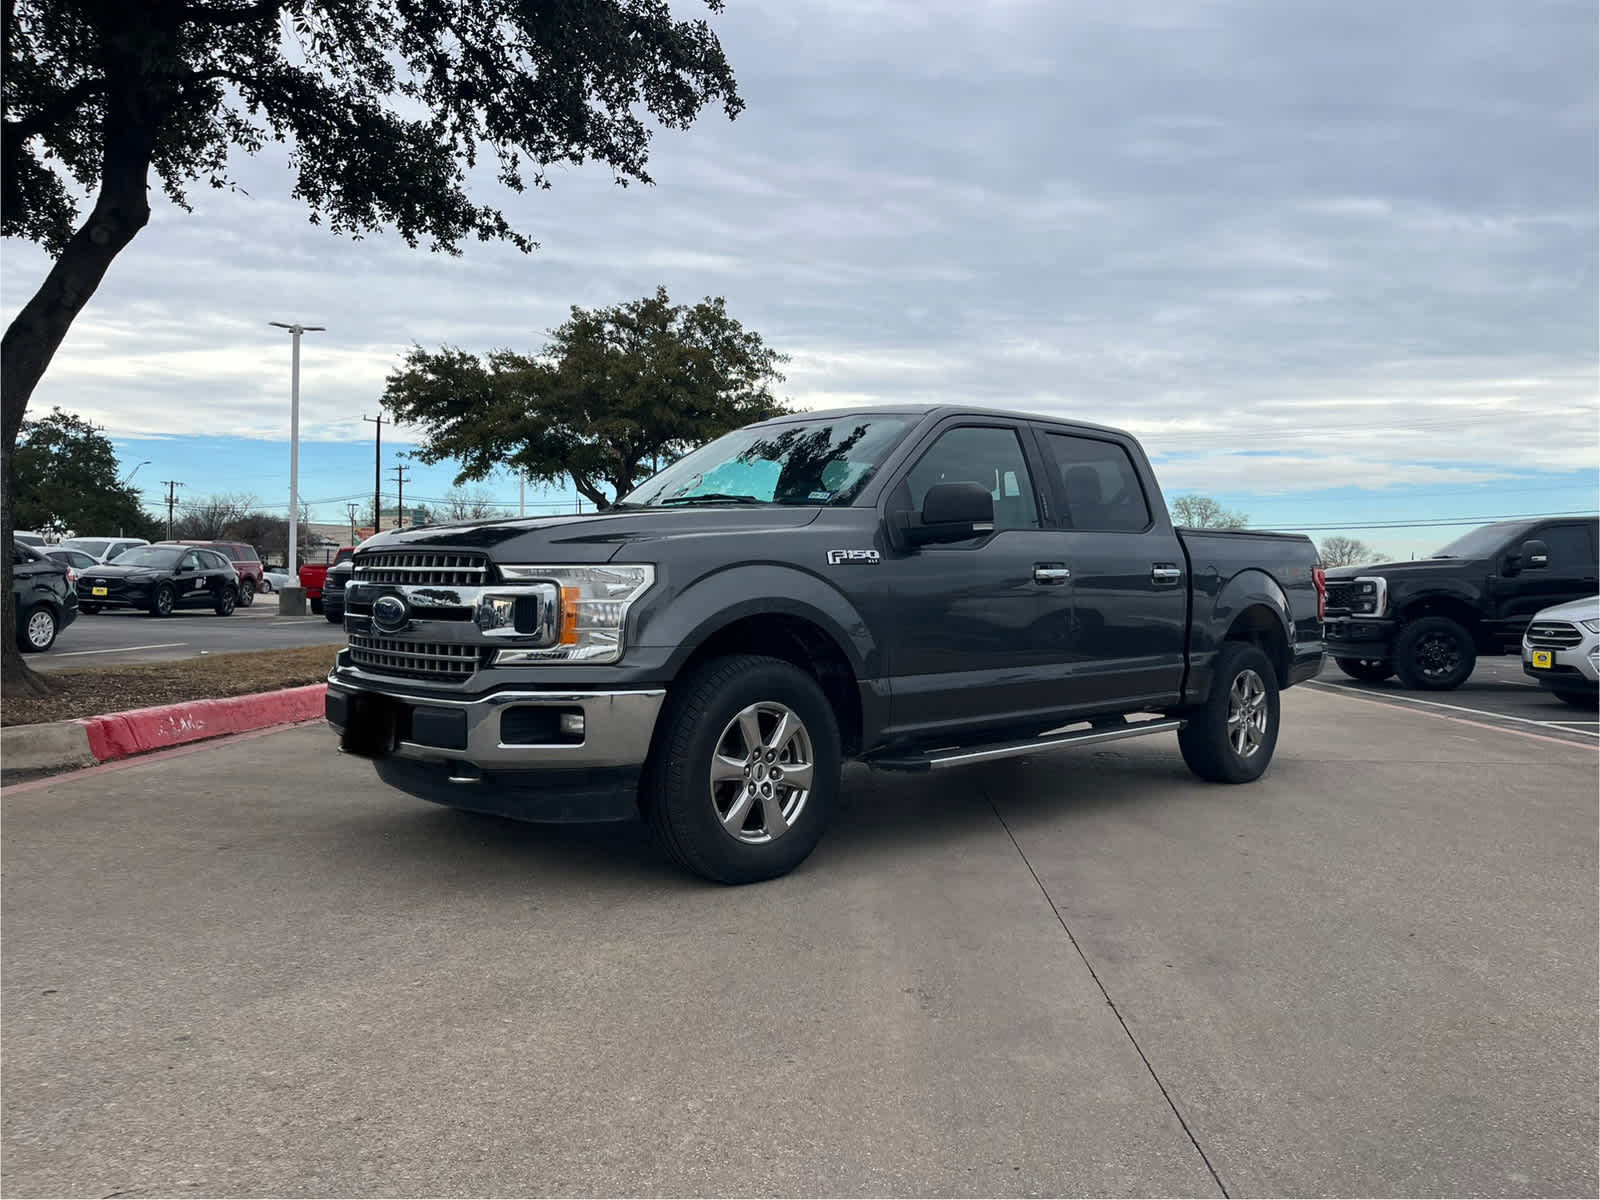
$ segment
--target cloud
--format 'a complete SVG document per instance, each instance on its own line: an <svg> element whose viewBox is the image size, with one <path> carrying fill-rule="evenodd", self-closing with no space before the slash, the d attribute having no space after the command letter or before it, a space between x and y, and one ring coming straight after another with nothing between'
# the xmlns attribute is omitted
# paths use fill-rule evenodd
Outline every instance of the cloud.
<svg viewBox="0 0 1600 1200"><path fill-rule="evenodd" d="M1513 471L1594 467L1597 447L1596 13L1592 4L1433 0L1393 7L1249 0L1017 2L798 0L786 5L737 5L715 19L750 105L731 126L716 115L653 140L654 188L615 188L603 167L557 171L551 191L505 198L509 215L542 243L533 255L477 244L455 258L412 251L395 238L334 239L291 200L282 156L239 162L245 193L203 193L191 217L162 204L75 325L33 402L81 411L124 437L224 431L271 439L287 432L287 345L269 319L329 325L305 341L302 435L363 441L386 376L410 344L533 349L573 305L609 305L666 285L678 300L722 294L735 315L792 356L783 393L808 408L909 400L1031 409L1129 427L1172 463L1187 488L1244 480L1264 490L1342 482L1387 489L1496 480ZM47 269L37 250L9 244L0 297L14 311Z"/></svg>

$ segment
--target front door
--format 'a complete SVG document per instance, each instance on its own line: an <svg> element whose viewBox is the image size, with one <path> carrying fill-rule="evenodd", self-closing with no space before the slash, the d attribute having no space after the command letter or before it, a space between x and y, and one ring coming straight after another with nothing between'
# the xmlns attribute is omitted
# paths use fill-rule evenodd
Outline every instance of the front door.
<svg viewBox="0 0 1600 1200"><path fill-rule="evenodd" d="M893 522L900 512L920 512L926 491L936 483L979 482L994 497L994 532L961 543L886 551L881 570L891 616L886 640L892 693L891 737L935 738L942 729L981 722L999 726L1031 722L1062 703L1048 617L1070 610L1070 587L1052 572L1059 545L1045 525L1034 469L1018 427L1009 423L977 423L968 418L944 427L886 495L885 518Z"/></svg>
<svg viewBox="0 0 1600 1200"><path fill-rule="evenodd" d="M1595 524L1591 522L1561 522L1533 529L1526 538L1545 541L1549 553L1547 566L1540 568L1524 568L1514 575L1497 579L1495 588L1502 612L1507 620L1507 631L1519 636L1526 624L1542 609L1597 594L1600 590L1600 570L1595 543Z"/></svg>

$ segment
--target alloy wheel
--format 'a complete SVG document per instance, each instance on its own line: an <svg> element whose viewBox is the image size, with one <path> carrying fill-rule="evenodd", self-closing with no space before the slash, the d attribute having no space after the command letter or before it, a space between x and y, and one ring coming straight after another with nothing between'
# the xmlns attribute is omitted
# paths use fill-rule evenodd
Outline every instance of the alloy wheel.
<svg viewBox="0 0 1600 1200"><path fill-rule="evenodd" d="M26 635L29 642L36 650L43 650L53 642L55 634L55 620L47 610L39 609L29 616L26 627Z"/></svg>
<svg viewBox="0 0 1600 1200"><path fill-rule="evenodd" d="M1267 689L1259 674L1254 669L1244 669L1234 679L1229 693L1228 736L1234 752L1243 758L1249 758L1258 752L1266 737L1268 716Z"/></svg>
<svg viewBox="0 0 1600 1200"><path fill-rule="evenodd" d="M729 835L746 844L766 844L783 836L798 820L810 794L814 776L814 754L811 738L801 718L792 710L779 702L762 702L745 707L727 724L717 743L709 773L710 797L718 820Z"/></svg>

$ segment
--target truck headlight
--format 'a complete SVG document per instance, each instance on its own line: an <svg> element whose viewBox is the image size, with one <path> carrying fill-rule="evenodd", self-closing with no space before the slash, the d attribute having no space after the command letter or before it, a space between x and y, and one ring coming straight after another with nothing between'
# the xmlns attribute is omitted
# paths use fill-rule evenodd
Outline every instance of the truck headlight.
<svg viewBox="0 0 1600 1200"><path fill-rule="evenodd" d="M1387 583L1383 577L1358 577L1354 582L1350 605L1350 612L1355 615L1378 616L1385 611L1387 596Z"/></svg>
<svg viewBox="0 0 1600 1200"><path fill-rule="evenodd" d="M499 570L506 583L545 583L553 586L560 600L553 624L554 644L541 648L500 649L494 661L502 665L555 662L611 663L621 657L626 618L631 605L654 583L655 569L650 565L562 566L500 564ZM480 624L493 619L486 612Z"/></svg>

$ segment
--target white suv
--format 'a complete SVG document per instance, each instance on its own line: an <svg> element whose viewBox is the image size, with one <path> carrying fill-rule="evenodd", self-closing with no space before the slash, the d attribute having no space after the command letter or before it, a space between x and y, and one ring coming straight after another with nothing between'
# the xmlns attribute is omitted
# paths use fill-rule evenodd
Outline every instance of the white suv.
<svg viewBox="0 0 1600 1200"><path fill-rule="evenodd" d="M1566 703L1579 707L1594 707L1600 703L1600 596L1568 602L1540 611L1529 624L1522 642L1523 670Z"/></svg>
<svg viewBox="0 0 1600 1200"><path fill-rule="evenodd" d="M62 548L77 550L87 554L103 563L110 562L128 549L149 544L145 539L129 537L93 537L85 536L66 539L60 543Z"/></svg>

